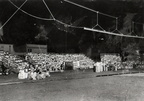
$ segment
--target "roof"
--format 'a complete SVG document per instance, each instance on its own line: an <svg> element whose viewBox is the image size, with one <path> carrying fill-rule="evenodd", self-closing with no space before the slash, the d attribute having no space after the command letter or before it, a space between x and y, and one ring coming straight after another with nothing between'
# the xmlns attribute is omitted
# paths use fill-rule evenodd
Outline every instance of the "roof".
<svg viewBox="0 0 144 101"><path fill-rule="evenodd" d="M28 44L25 46L33 48L47 48L47 45L43 45L33 44Z"/></svg>

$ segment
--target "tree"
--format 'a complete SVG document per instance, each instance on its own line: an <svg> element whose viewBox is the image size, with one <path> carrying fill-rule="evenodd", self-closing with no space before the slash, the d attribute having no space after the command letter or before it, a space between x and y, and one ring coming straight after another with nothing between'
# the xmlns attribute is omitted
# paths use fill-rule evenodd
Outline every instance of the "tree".
<svg viewBox="0 0 144 101"><path fill-rule="evenodd" d="M43 26L45 25L40 25L39 28L39 32L37 36L35 36L36 41L40 42L42 44L46 44L48 39L47 34L53 29L51 28L47 29L50 31L46 31L45 27Z"/></svg>

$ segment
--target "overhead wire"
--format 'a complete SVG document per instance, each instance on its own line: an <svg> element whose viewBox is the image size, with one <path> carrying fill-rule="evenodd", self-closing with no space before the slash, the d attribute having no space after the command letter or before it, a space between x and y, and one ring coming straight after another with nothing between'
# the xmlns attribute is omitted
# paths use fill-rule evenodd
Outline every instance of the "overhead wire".
<svg viewBox="0 0 144 101"><path fill-rule="evenodd" d="M84 30L98 32L103 33L116 36L126 37L133 38L137 38L144 39L144 37L138 36L128 35L115 33L113 32L104 31L90 28L84 27Z"/></svg>
<svg viewBox="0 0 144 101"><path fill-rule="evenodd" d="M40 20L43 20L48 21L53 20L55 19L51 19L40 17L36 16L27 12L20 8L16 5L10 0L8 1L15 7L27 15Z"/></svg>
<svg viewBox="0 0 144 101"><path fill-rule="evenodd" d="M134 27L135 29L135 24L142 25L144 31L144 24L142 23L132 21L131 24L131 30L130 34L135 34L135 30Z"/></svg>
<svg viewBox="0 0 144 101"><path fill-rule="evenodd" d="M69 3L80 7L91 11L97 13L97 24L92 28L88 28L84 27L84 30L94 31L103 33L117 36L126 37L139 38L144 38L144 37L137 36L127 35L122 34L118 29L118 18L110 15L99 12L101 14L106 16L111 17L116 19L116 28L113 32L109 32L104 30L105 31L94 29L96 26L99 26L98 21L98 11L96 11L87 7L77 4L68 0L64 0L64 1ZM121 34L114 33L114 31L117 31ZM101 26L100 27L101 29Z"/></svg>
<svg viewBox="0 0 144 101"><path fill-rule="evenodd" d="M9 17L8 19L0 28L1 30L10 20L19 10L23 5L24 7L24 4L28 1L26 0L24 1L26 2L22 3L22 5Z"/></svg>
<svg viewBox="0 0 144 101"><path fill-rule="evenodd" d="M74 26L69 24L68 24L56 19L52 13L48 6L44 0L42 0L46 7L49 12L50 13L54 20L55 21L59 23L64 25L66 27L79 28L85 28L83 27Z"/></svg>
<svg viewBox="0 0 144 101"><path fill-rule="evenodd" d="M53 19L44 18L33 15L27 12L20 8L16 5L10 0L8 1L15 7L24 13L32 17L37 19L42 20L51 21L49 20L55 21L59 23L63 24L69 27L76 28L83 28L85 27L80 27L67 24L59 20L55 19L54 15L51 13L50 12L51 12L46 3L44 1L44 3L46 7L53 18Z"/></svg>
<svg viewBox="0 0 144 101"><path fill-rule="evenodd" d="M97 24L91 29L93 29L98 26L100 28L103 30L104 30L99 24L99 14L98 16L99 12L97 10Z"/></svg>
<svg viewBox="0 0 144 101"><path fill-rule="evenodd" d="M74 5L88 10L93 12L97 13L98 11L92 9L81 5L68 0L63 0L66 2ZM105 14L101 12L99 12L100 14L113 18L117 18L114 16L110 16L112 15Z"/></svg>
<svg viewBox="0 0 144 101"><path fill-rule="evenodd" d="M26 14L28 14L28 15L38 19L45 20L52 20L64 25L66 25L66 27L79 28L83 28L85 30L99 32L111 35L119 36L124 37L138 38L142 38L143 40L144 37L139 36L127 35L121 34L123 33L118 34L113 32L109 32L104 30L104 31L91 28L83 27L74 26L69 24L67 24L61 21L56 19L50 10L48 6L44 0L43 1L43 2L45 5L47 9L51 15L53 19L50 19L38 17L28 13L25 11L21 9L22 4L20 7L19 7L14 4L14 3L9 0L11 3L12 4L17 8L17 11L20 10ZM68 0L64 0L64 1L72 4L80 7L91 11L97 13L99 12L97 11L96 11L92 9L86 7L75 3ZM109 17L116 18L116 30L118 30L117 27L117 17L116 17L106 14L100 12L99 13ZM10 17L11 18L13 18L11 17L15 15L14 14Z"/></svg>
<svg viewBox="0 0 144 101"><path fill-rule="evenodd" d="M54 20L55 20L55 18L48 6L45 1L46 0L42 0L47 9L51 15Z"/></svg>
<svg viewBox="0 0 144 101"><path fill-rule="evenodd" d="M116 26L115 30L111 31L113 32L117 31L118 33L122 34L118 29L118 17L116 17L116 23L115 21L116 25Z"/></svg>
<svg viewBox="0 0 144 101"><path fill-rule="evenodd" d="M89 30L89 31L96 31L96 32L101 32L101 33L110 34L110 35L121 36L121 37L131 37L131 38L144 38L144 37L140 37L140 36L125 35L120 32L120 34L114 33L114 32L108 32L108 31L105 31L106 30L102 31L102 30L93 29L93 28L80 27L80 28L83 28L84 30ZM93 10L86 7L72 2L67 0L64 0L64 1L78 6L93 11L93 12L96 12L98 14L98 11ZM72 26L72 25L67 24L59 20L55 19L56 22L66 25L67 27L75 27L78 28L77 26ZM112 16L112 17L116 19L116 29L115 30L117 30L119 32L119 30L118 29L117 26L118 26L118 21L117 21L118 19L117 17L114 17ZM48 7L47 4L45 3L45 6L47 7L48 10ZM98 25L98 23L97 24ZM50 10L50 9L49 9ZM51 11L50 11L51 12ZM98 19L98 18L97 18Z"/></svg>

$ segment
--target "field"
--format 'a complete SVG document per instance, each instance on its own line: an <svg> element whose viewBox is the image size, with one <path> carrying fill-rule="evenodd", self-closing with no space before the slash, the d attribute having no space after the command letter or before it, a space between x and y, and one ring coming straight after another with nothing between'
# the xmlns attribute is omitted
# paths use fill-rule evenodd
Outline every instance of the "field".
<svg viewBox="0 0 144 101"><path fill-rule="evenodd" d="M47 78L43 80L32 81L30 80L19 80L17 79L17 75L1 76L0 77L0 101L143 101L144 97L144 73L127 74L119 75L108 76L96 77L98 74L91 71L65 71L67 72L59 73L52 73L50 78Z"/></svg>

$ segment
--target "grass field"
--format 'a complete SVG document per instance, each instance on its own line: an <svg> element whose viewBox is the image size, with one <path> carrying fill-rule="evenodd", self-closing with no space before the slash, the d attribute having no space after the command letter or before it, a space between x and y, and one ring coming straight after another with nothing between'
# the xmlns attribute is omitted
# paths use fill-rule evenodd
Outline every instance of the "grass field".
<svg viewBox="0 0 144 101"><path fill-rule="evenodd" d="M53 73L50 78L47 78L43 80L34 81L26 80L18 80L15 75L11 75L10 77L6 76L1 76L0 79L0 101L143 101L144 97L144 74L142 73L133 74L129 75L124 74L124 75L107 76L101 77L96 77L96 73L90 71L88 72L77 72L57 73ZM9 82L13 82L13 84L6 84Z"/></svg>

